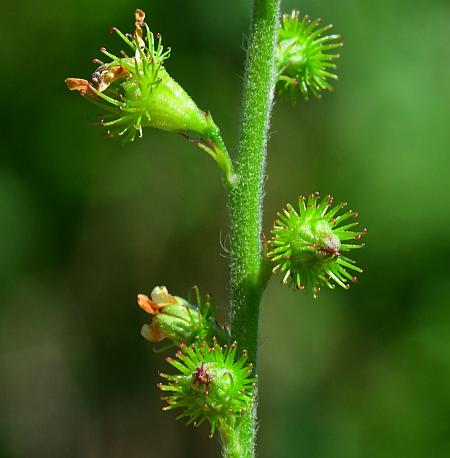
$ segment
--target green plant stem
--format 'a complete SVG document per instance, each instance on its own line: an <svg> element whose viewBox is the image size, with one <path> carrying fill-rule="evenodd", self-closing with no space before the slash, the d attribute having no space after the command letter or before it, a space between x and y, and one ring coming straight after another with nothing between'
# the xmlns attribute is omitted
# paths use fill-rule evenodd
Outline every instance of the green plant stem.
<svg viewBox="0 0 450 458"><path fill-rule="evenodd" d="M229 189L230 230L231 240L231 328L232 338L236 340L241 348L248 351L250 362L256 367L258 340L259 304L266 280L261 281L262 247L262 208L266 150L269 124L275 81L274 53L278 30L278 19L280 0L255 0L247 60L239 152L233 185ZM251 458L255 456L256 430L256 411L257 405L255 388L255 402L253 410L238 420L233 428L223 434L225 457Z"/></svg>
<svg viewBox="0 0 450 458"><path fill-rule="evenodd" d="M235 178L234 169L233 165L225 144L221 136L220 129L212 122L212 126L208 135L208 139L212 142L213 146L212 146L215 153L215 159L218 165L222 172L225 186L230 189L233 184Z"/></svg>

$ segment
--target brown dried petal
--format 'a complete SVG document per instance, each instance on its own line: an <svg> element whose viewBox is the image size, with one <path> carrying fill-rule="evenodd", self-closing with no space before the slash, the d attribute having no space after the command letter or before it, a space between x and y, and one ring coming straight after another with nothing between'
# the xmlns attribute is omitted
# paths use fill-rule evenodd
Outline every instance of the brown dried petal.
<svg viewBox="0 0 450 458"><path fill-rule="evenodd" d="M153 301L147 296L142 294L138 294L137 298L138 300L138 305L146 312L152 315L156 315L159 313L159 309L163 308L165 306L163 305L157 304L157 303Z"/></svg>
<svg viewBox="0 0 450 458"><path fill-rule="evenodd" d="M73 91L74 90L78 91L82 95L93 99L97 99L96 94L92 91L91 87L91 83L86 80L78 78L65 78L65 82L69 90Z"/></svg>

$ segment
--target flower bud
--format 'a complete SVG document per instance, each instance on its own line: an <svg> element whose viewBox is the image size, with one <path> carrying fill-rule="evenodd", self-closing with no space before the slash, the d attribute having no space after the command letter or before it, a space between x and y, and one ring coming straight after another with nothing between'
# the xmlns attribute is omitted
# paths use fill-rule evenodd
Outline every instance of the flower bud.
<svg viewBox="0 0 450 458"><path fill-rule="evenodd" d="M198 306L194 306L184 299L180 297L169 294L166 288L157 286L153 290L150 298L142 294L138 294L138 303L141 308L153 316L151 323L143 325L141 333L144 337L151 342L158 342L167 338L171 340L176 344L184 343L191 343L197 339L211 339L216 336L221 342L227 342L229 338L228 332L217 324L212 315L211 305L208 300L203 303L199 294L197 294Z"/></svg>
<svg viewBox="0 0 450 458"><path fill-rule="evenodd" d="M192 132L199 135L206 135L213 126L212 119L201 110L178 83L168 74L163 65L170 55L170 49L164 50L159 33L156 39L144 21L145 15L143 11L137 9L135 14L136 24L134 35L129 37L123 34L117 28L112 28L122 39L131 51L131 57L122 50L123 56L119 57L109 52L103 47L99 50L112 61L105 63L95 60L100 65L92 75L92 82L77 78L66 78L66 84L70 90L75 90L102 108L104 112L101 119L101 125L107 129L108 134L121 138L125 141L133 141L137 132L142 137L142 128L147 126L169 131Z"/></svg>
<svg viewBox="0 0 450 458"><path fill-rule="evenodd" d="M359 240L368 230L356 231L350 230L359 224L357 222L341 225L346 220L357 217L358 213L350 210L338 216L338 212L348 204L342 203L331 208L334 199L329 195L319 202L319 193L314 193L306 200L302 195L299 199L298 211L290 204L279 214L272 230L273 235L269 243L272 249L266 255L276 264L273 270L274 274L278 272L283 274L282 283L292 285L298 289L306 291L310 289L314 298L317 298L321 284L333 289L335 283L344 288L349 289L348 281L356 282L356 278L348 270L362 272L360 268L356 266L354 261L342 254L365 245L348 243L350 239Z"/></svg>

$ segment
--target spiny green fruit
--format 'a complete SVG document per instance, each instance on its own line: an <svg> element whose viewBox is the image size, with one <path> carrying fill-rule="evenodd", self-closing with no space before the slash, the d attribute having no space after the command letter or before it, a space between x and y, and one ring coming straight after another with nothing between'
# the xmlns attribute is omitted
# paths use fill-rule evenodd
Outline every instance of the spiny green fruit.
<svg viewBox="0 0 450 458"><path fill-rule="evenodd" d="M341 224L351 218L357 218L358 213L351 210L338 215L339 211L345 207L347 203L340 203L332 208L333 199L330 195L319 201L319 194L315 193L309 196L307 200L301 195L298 202L298 211L290 204L279 214L272 230L272 237L269 242L271 249L266 255L276 264L272 271L283 274L282 283L292 285L296 288L304 291L311 290L314 298L317 298L321 284L333 289L335 283L344 288L349 289L348 281L356 282L356 278L349 271L363 272L360 268L356 266L354 261L342 254L357 248L361 248L364 244L347 243L350 239L359 240L368 230L352 231L359 222L352 222L345 225Z"/></svg>
<svg viewBox="0 0 450 458"><path fill-rule="evenodd" d="M339 79L334 72L336 66L332 61L337 59L340 55L327 52L342 46L339 35L326 35L325 33L334 26L330 25L319 28L320 18L313 21L307 15L300 17L300 12L295 10L290 14L284 14L279 32L278 43L276 49L275 60L278 71L278 89L281 94L286 93L293 97L299 90L307 101L310 92L319 98L321 90L332 90L332 86L328 83L328 79Z"/></svg>
<svg viewBox="0 0 450 458"><path fill-rule="evenodd" d="M190 346L182 345L176 355L176 359L167 358L168 362L179 372L175 375L159 374L168 381L157 385L167 395L162 398L169 404L162 409L167 410L180 408L184 410L177 418L188 418L187 424L201 425L206 419L211 424L211 438L217 427L233 425L237 418L251 409L254 401L253 392L255 380L252 376L252 364L246 364L247 356L246 351L236 360L237 343L235 342L229 346L225 345L221 347L214 341L211 347L205 342L196 342Z"/></svg>
<svg viewBox="0 0 450 458"><path fill-rule="evenodd" d="M104 113L101 118L101 126L105 127L109 135L120 138L124 141L133 141L137 133L142 137L142 127L148 126L168 131L178 131L208 136L209 132L217 128L208 114L199 109L195 103L178 83L168 74L163 65L170 55L170 49L165 50L162 45L161 36L157 35L156 40L145 21L145 13L138 9L135 14L135 33L124 35L115 27L111 28L125 43L131 51L130 57L123 50L121 58L100 47L100 51L112 61L105 63L95 59L94 63L101 64L92 75L92 82L77 78L66 78L66 84L70 90L75 90L99 106Z"/></svg>
<svg viewBox="0 0 450 458"><path fill-rule="evenodd" d="M206 340L210 341L215 337L222 343L228 343L230 339L229 334L227 330L219 326L214 318L214 310L208 295L205 301L202 301L198 288L195 286L197 305L192 304L183 298L169 294L166 287L162 287L156 286L151 293L151 298L142 294L138 294L138 303L141 308L152 316L152 320L150 324L143 325L141 333L145 338L151 342L158 342L167 338L177 345L181 343L186 343L190 344L196 340Z"/></svg>

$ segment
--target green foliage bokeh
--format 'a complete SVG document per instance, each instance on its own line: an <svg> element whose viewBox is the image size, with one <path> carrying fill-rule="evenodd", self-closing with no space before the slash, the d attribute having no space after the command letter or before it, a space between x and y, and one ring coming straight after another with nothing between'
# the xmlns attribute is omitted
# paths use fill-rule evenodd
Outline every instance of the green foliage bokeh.
<svg viewBox="0 0 450 458"><path fill-rule="evenodd" d="M237 143L244 55L251 2L208 2L203 0L133 3L83 0L65 5L49 0L11 4L0 19L3 48L0 197L0 456L5 458L46 457L171 457L216 456L218 444L208 439L207 428L187 429L170 414L161 414L156 372L167 364L139 334L146 317L136 305L135 296L161 284L182 297L193 284L210 293L224 318L227 299L227 217L219 173L212 161L177 135L146 129L143 139L125 147L101 136L99 129L88 124L95 119L95 108L64 88L65 76L89 77L100 45L116 50L122 45L107 29L111 25L131 31L135 7L145 8L151 26L174 51L166 67L202 108L211 111L232 153ZM357 253L358 264L366 269L350 291L324 291L317 302L271 281L264 299L262 315L259 456L327 458L450 457L450 254L448 186L445 176L449 170L450 62L448 55L450 7L446 0L307 2L284 1L283 10L297 9L335 24L344 41L335 93L293 107L277 101L274 109L267 172L265 227L268 232L276 211L302 193L330 193L359 210L361 223L369 228L367 248Z"/></svg>

